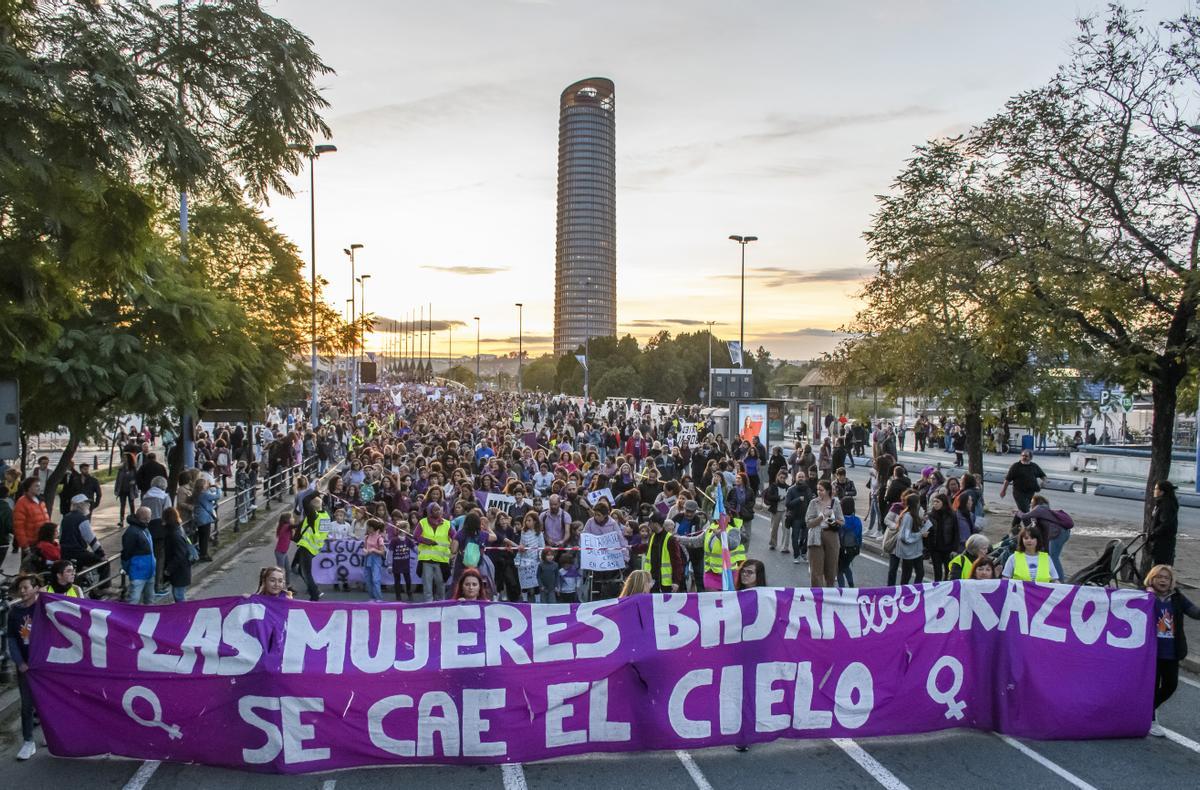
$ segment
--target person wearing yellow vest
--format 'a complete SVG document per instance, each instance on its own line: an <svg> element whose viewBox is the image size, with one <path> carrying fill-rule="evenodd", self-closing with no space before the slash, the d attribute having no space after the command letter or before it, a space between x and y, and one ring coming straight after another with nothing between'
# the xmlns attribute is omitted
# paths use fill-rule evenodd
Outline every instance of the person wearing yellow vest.
<svg viewBox="0 0 1200 790"><path fill-rule="evenodd" d="M659 514L655 514L650 521L651 534L647 546L647 551L643 556L642 569L650 573L653 580L652 592L658 593L679 591L683 589L685 572L685 565L683 553L676 538L672 533L674 529L667 529L665 519Z"/></svg>
<svg viewBox="0 0 1200 790"><path fill-rule="evenodd" d="M323 547L328 534L327 529L331 520L329 514L324 511L322 497L318 494L312 493L302 503L304 518L298 528L297 549L293 561L293 565L305 582L310 601L318 601L322 597L312 574L312 562Z"/></svg>
<svg viewBox="0 0 1200 790"><path fill-rule="evenodd" d="M949 561L947 579L950 580L971 578L971 570L974 563L981 558L986 556L990 550L990 544L987 538L982 534L973 534L966 541L964 551L954 557Z"/></svg>
<svg viewBox="0 0 1200 790"><path fill-rule="evenodd" d="M683 537L677 539L686 546L698 541L703 549L704 579L703 590L708 591L720 591L722 587L722 574L723 570L721 536L722 528L718 522L713 522L699 535L692 537ZM727 534L727 539L731 557L731 563L735 571L735 579L737 568L746 560L746 549L742 542L741 519L732 519L729 526L723 529Z"/></svg>
<svg viewBox="0 0 1200 790"><path fill-rule="evenodd" d="M418 527L414 533L414 539L418 546L418 572L422 580L422 590L423 600L427 602L446 599L446 582L451 576L451 547L450 522L443 518L441 505L432 502L428 509L428 515L420 520Z"/></svg>
<svg viewBox="0 0 1200 790"><path fill-rule="evenodd" d="M1008 558L1002 573L1003 578L1021 581L1032 581L1046 583L1060 581L1057 571L1050 559L1039 530L1027 527L1021 529L1018 538L1018 546L1022 549Z"/></svg>
<svg viewBox="0 0 1200 790"><path fill-rule="evenodd" d="M65 559L55 561L51 567L51 580L45 591L54 594L72 597L84 597L81 588L74 583L76 575L76 569L72 561Z"/></svg>

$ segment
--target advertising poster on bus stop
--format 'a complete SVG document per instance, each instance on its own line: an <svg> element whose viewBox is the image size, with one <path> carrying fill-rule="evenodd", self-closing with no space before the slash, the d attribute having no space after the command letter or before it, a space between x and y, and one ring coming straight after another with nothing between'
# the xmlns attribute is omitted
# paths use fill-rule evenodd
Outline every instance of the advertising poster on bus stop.
<svg viewBox="0 0 1200 790"><path fill-rule="evenodd" d="M739 438L745 441L752 441L757 436L765 448L767 441L767 407L765 403L750 403L740 402L738 406L738 432Z"/></svg>

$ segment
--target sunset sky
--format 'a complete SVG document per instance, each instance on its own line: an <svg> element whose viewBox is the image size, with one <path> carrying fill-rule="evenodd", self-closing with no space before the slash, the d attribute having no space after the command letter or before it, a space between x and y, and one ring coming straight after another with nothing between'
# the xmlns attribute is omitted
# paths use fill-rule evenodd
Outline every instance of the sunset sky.
<svg viewBox="0 0 1200 790"><path fill-rule="evenodd" d="M1045 81L1065 57L1077 16L1103 8L1103 3L1018 0L996 3L937 0L869 0L859 3L564 0L343 0L277 0L263 5L304 30L336 74L323 82L336 152L317 161L317 271L331 281L329 300L340 309L350 294L349 264L341 249L358 242L358 273L368 273L367 311L396 318L432 301L435 320L456 319L455 352L474 351L474 315L481 315L485 354L516 349L517 301L524 302L525 349L534 355L549 351L552 341L558 96L566 84L588 76L610 77L616 84L618 329L645 338L664 328L678 333L715 320L717 337L737 339L739 250L729 234L760 236L747 250L746 345L765 345L777 358L804 359L831 348L857 308L854 296L870 269L861 233L868 227L876 195L885 191L914 145L932 137L956 134L998 110L1010 95ZM296 199L274 197L265 213L309 256L308 168L295 181ZM1190 5L1177 2L1143 2L1149 21L1175 16ZM445 332L434 338L434 354L445 354Z"/></svg>

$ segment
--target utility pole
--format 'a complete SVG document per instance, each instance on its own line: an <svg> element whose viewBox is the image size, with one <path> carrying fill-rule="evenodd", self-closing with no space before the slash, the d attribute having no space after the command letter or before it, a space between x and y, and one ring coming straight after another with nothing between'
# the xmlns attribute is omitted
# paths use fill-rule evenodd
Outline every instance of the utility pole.
<svg viewBox="0 0 1200 790"><path fill-rule="evenodd" d="M514 305L518 308L519 322L519 330L518 337L519 341L518 360L518 373L517 382L519 395L523 392L523 303L517 303Z"/></svg>
<svg viewBox="0 0 1200 790"><path fill-rule="evenodd" d="M716 321L707 321L708 331L708 376L706 385L707 397L707 406L712 407L712 327Z"/></svg>

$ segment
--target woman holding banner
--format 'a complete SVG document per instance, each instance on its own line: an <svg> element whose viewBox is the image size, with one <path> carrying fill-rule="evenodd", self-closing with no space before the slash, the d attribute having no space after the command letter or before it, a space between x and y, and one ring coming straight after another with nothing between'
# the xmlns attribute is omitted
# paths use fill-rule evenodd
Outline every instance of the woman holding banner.
<svg viewBox="0 0 1200 790"><path fill-rule="evenodd" d="M1187 655L1188 650L1184 627L1184 618L1200 619L1200 609L1177 589L1174 570L1171 566L1160 564L1152 567L1144 581L1147 591L1154 594L1154 609L1157 651L1154 706L1156 710L1174 694L1178 684L1179 664ZM1159 725L1156 714L1148 734L1160 737L1166 736L1166 731Z"/></svg>

